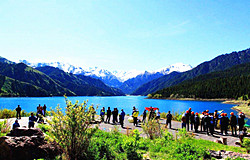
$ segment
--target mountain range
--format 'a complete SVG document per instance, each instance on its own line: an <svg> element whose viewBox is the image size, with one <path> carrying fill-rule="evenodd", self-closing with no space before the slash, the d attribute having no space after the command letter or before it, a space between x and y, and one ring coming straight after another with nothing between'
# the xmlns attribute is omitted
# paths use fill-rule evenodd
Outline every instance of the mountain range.
<svg viewBox="0 0 250 160"><path fill-rule="evenodd" d="M96 67L91 68L75 66L58 62L52 63L31 63L25 60L21 60L19 64L8 60L0 56L0 96L60 96L66 94L69 96L121 96L126 94L135 95L146 95L150 94L157 95L161 94L165 96L174 95L179 93L186 94L185 96L193 96L200 97L197 93L199 90L200 96L207 97L212 96L209 92L213 89L205 90L211 86L216 85L212 83L214 79L222 86L233 85L238 86L237 78L239 79L247 90L248 84L249 74L243 74L235 75L239 69L239 72L250 67L237 68L230 71L229 69L238 65L243 65L250 62L250 49L246 49L246 50L220 55L209 61L204 62L193 68L189 65L181 63L174 64L158 70L152 71L129 71L125 72L121 71L110 71ZM215 77L215 75L221 75L227 75L227 77ZM232 96L231 91L234 87L226 91ZM244 93L249 94L244 91L240 91L238 95ZM204 89L201 86L209 86ZM216 88L222 90L220 86ZM229 94L223 94L222 97ZM204 78L204 82L200 80ZM211 80L211 77L216 78ZM191 89L189 85L193 86Z"/></svg>
<svg viewBox="0 0 250 160"><path fill-rule="evenodd" d="M23 97L27 96L31 97L40 96L61 96L65 94L68 96L119 96L125 95L118 89L114 88L108 86L101 81L93 78L82 75L76 76L72 74L67 73L57 68L51 67L40 67L36 69L28 66L23 63L15 63L1 57L0 60L0 96L21 96Z"/></svg>
<svg viewBox="0 0 250 160"><path fill-rule="evenodd" d="M64 71L64 72L71 73L77 75L83 75L91 77L97 79L99 79L109 86L121 89L124 93L128 94L132 93L132 92L143 84L155 79L156 79L164 75L170 74L170 73L175 71L178 72L183 72L192 69L192 66L181 63L172 64L167 67L153 71L139 71L135 70L129 71L110 71L96 67L91 67L87 68L75 66L72 65L59 62L43 63L31 63L26 60L20 60L20 62L30 66L34 68L48 66L50 66L58 68Z"/></svg>
<svg viewBox="0 0 250 160"><path fill-rule="evenodd" d="M248 49L241 51L237 52L233 52L229 54L226 54L218 56L210 61L204 62L199 65L191 70L182 73L172 72L172 73L153 80L149 82L144 84L135 90L132 94L135 95L146 95L168 87L176 85L186 80L192 79L198 76L218 71L223 71L232 67L240 64L249 63L250 61L250 49Z"/></svg>

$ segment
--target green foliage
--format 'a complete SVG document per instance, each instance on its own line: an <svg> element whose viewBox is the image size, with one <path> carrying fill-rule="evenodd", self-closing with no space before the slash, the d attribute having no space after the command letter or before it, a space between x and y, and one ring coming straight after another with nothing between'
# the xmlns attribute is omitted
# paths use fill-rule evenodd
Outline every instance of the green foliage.
<svg viewBox="0 0 250 160"><path fill-rule="evenodd" d="M250 82L250 62L242 65L236 66L227 70L203 75L190 80L185 81L177 85L160 90L156 92L151 96L153 96L161 94L163 98L209 98L207 99L216 98L236 98L240 96L242 100L247 100L249 95L250 87L249 80Z"/></svg>
<svg viewBox="0 0 250 160"><path fill-rule="evenodd" d="M10 122L6 121L8 120L2 120L4 121L0 121L0 136L5 136L8 132L9 134L10 128L11 130L11 126Z"/></svg>
<svg viewBox="0 0 250 160"><path fill-rule="evenodd" d="M167 114L165 112L161 112L160 114L160 118L166 118Z"/></svg>
<svg viewBox="0 0 250 160"><path fill-rule="evenodd" d="M242 146L247 149L248 152L250 152L250 139L246 138L245 139L244 137Z"/></svg>
<svg viewBox="0 0 250 160"><path fill-rule="evenodd" d="M90 128L91 117L92 113L91 112L87 110L87 103L85 102L81 104L80 105L77 101L74 105L66 97L66 108L65 115L62 111L62 110L58 105L56 109L51 111L51 112L53 116L51 121L48 121L51 126L50 134L53 139L63 148L65 153L67 157L67 159L73 159L71 160L80 159L86 159L87 152L90 142L92 136L96 130L95 128Z"/></svg>
<svg viewBox="0 0 250 160"><path fill-rule="evenodd" d="M16 116L16 111L15 110L5 109L0 109L0 119L13 118L17 117ZM26 117L30 116L31 112L29 113L28 113L24 110L21 111L21 115L22 117Z"/></svg>

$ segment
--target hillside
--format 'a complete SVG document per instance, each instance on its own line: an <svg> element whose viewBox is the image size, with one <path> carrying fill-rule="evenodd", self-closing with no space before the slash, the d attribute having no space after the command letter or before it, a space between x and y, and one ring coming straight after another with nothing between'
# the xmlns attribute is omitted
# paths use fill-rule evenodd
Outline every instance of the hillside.
<svg viewBox="0 0 250 160"><path fill-rule="evenodd" d="M161 98L203 98L207 99L218 98L237 98L244 95L249 95L250 89L250 63L238 65L224 71L213 72L208 74L202 75L190 80L183 81L183 82L177 85L160 90L151 95L154 97L161 95Z"/></svg>
<svg viewBox="0 0 250 160"><path fill-rule="evenodd" d="M61 86L48 76L41 72L22 63L15 64L13 63L0 63L0 74L7 77L11 78L18 81L27 83L31 85L35 86L35 88L41 88L47 92L46 96L57 96L67 94L65 95L72 96L76 94L73 92ZM21 89L25 90L28 88L23 88ZM10 85L14 83L9 84ZM43 96L43 95L44 94L40 95Z"/></svg>
<svg viewBox="0 0 250 160"><path fill-rule="evenodd" d="M34 85L24 82L13 79L2 75L0 75L0 96L9 97L14 97L19 96L24 97L28 96L31 97L46 96L50 96L50 93L43 89Z"/></svg>
<svg viewBox="0 0 250 160"><path fill-rule="evenodd" d="M181 73L172 73L168 75L163 76L157 79L151 81L143 85L137 89L131 94L136 95L146 95L150 93L153 93L164 88L179 84L180 83L186 80L188 80L194 78L198 76L217 71L222 71L232 67L236 65L242 64L250 62L250 49L248 49L241 51L237 52L233 52L229 54L221 55L215 58L210 61L202 63L193 69L189 71Z"/></svg>
<svg viewBox="0 0 250 160"><path fill-rule="evenodd" d="M116 89L109 87L106 85L100 80L89 77L82 75L75 75L71 73L67 73L62 70L58 68L47 66L43 67L41 67L35 68L38 70L44 73L53 79L59 84L64 87L67 88L79 96L97 96L95 95L102 96L113 96L124 95L122 92Z"/></svg>

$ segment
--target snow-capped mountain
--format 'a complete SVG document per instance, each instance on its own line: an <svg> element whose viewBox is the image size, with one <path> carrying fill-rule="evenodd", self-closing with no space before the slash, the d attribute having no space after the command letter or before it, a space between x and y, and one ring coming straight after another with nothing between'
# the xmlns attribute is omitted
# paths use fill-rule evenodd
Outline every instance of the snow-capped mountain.
<svg viewBox="0 0 250 160"><path fill-rule="evenodd" d="M108 70L97 67L86 67L74 66L70 64L58 62L44 63L31 63L25 60L20 60L20 62L24 63L32 67L37 68L35 67L52 66L58 68L66 72L76 74L81 74L87 76L88 76L102 80L105 83L110 86L115 87L122 89L126 93L131 91L135 89L140 85L145 83L149 81L170 73L174 71L181 72L187 71L193 68L189 65L188 65L181 63L177 63L164 68L153 71L140 71L136 70L126 71L108 71ZM129 91L124 88L130 88ZM133 87L130 86L132 85Z"/></svg>

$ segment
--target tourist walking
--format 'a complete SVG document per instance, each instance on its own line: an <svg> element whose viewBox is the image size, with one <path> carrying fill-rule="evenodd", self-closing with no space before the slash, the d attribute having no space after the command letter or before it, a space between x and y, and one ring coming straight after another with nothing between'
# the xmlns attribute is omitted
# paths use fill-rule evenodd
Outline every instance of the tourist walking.
<svg viewBox="0 0 250 160"><path fill-rule="evenodd" d="M28 126L29 130L31 127L34 128L34 124L37 120L37 119L32 112L30 117L29 118Z"/></svg>
<svg viewBox="0 0 250 160"><path fill-rule="evenodd" d="M171 125L172 115L169 110L168 113L166 117L167 117L166 123L167 127L168 125L171 130Z"/></svg>
<svg viewBox="0 0 250 160"><path fill-rule="evenodd" d="M194 128L195 128L195 132L198 133L198 128L200 124L200 118L197 112L196 111L194 119L195 123Z"/></svg>
<svg viewBox="0 0 250 160"><path fill-rule="evenodd" d="M241 113L240 111L238 119L239 131L242 131L243 128L245 123L244 118L245 120L245 115L242 111Z"/></svg>
<svg viewBox="0 0 250 160"><path fill-rule="evenodd" d="M13 130L17 128L18 127L20 127L20 123L19 125L18 120L15 120L15 123L14 123L12 128Z"/></svg>
<svg viewBox="0 0 250 160"><path fill-rule="evenodd" d="M19 104L18 107L15 109L17 113L16 114L16 119L21 119L21 110L22 110Z"/></svg>
<svg viewBox="0 0 250 160"><path fill-rule="evenodd" d="M230 120L230 124L232 132L232 136L234 136L234 132L235 130L235 135L237 135L237 130L236 132L237 128L237 119L233 112L231 112L230 115L231 115Z"/></svg>
<svg viewBox="0 0 250 160"><path fill-rule="evenodd" d="M121 112L119 116L119 119L121 127L124 128L124 123L125 113L123 109L121 109Z"/></svg>
<svg viewBox="0 0 250 160"><path fill-rule="evenodd" d="M107 115L106 122L109 123L110 123L111 111L109 106L107 110Z"/></svg>

